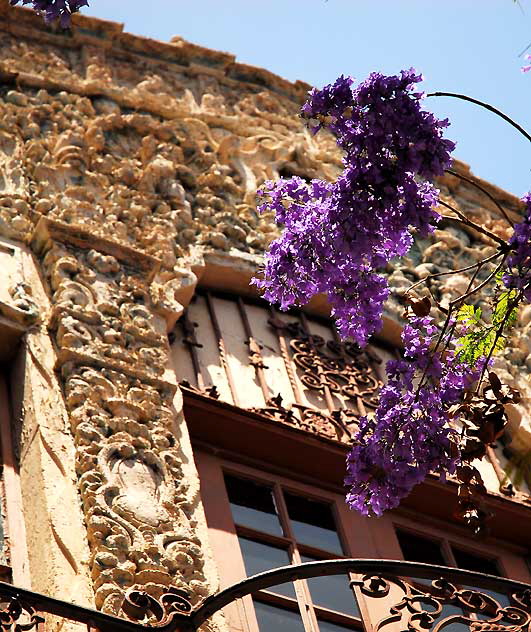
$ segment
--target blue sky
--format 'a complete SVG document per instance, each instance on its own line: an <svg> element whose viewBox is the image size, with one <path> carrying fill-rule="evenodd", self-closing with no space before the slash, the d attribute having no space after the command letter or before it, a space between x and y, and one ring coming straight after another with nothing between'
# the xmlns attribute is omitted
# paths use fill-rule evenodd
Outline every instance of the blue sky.
<svg viewBox="0 0 531 632"><path fill-rule="evenodd" d="M531 0L462 0L272 0L259 2L252 0L89 0L90 7L82 10L86 14L124 23L124 31L167 41L175 34L204 46L233 53L239 61L266 68L290 80L300 79L317 86L329 83L341 74L350 74L361 80L371 71L394 73L402 68L413 66L425 75L425 91L461 92L497 106L530 131L531 127L531 74L520 73L522 59L517 56L531 41ZM518 195L531 189L531 144L504 122L472 105L447 98L430 98L427 103L432 111L451 120L448 136L457 142L456 157L470 164L474 173Z"/></svg>

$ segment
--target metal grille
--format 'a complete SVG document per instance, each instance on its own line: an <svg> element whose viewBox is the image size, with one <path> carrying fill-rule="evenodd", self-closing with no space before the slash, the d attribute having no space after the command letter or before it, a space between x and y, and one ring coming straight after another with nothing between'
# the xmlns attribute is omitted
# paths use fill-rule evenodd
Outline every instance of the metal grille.
<svg viewBox="0 0 531 632"><path fill-rule="evenodd" d="M341 343L330 320L308 316L300 311L281 313L263 301L246 299L229 295L204 291L199 293L180 321L173 346L174 360L184 387L266 416L280 422L294 426L343 442L349 442L358 418L376 407L378 392L381 386L385 361L395 354L383 346L371 346L361 351L354 343Z"/></svg>

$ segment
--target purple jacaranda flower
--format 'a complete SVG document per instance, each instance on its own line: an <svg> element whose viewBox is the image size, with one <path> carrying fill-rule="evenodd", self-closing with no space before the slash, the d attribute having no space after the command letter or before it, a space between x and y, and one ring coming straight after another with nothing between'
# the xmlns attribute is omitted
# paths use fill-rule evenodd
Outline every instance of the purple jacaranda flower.
<svg viewBox="0 0 531 632"><path fill-rule="evenodd" d="M439 175L448 164L454 144L442 136L448 122L439 120L421 107L423 95L414 89L422 77L411 69L393 77L374 73L356 87L352 78L343 76L321 90L312 90L302 112L313 131L323 127L334 133L338 144L344 151L342 172L334 183L314 179L309 183L298 177L265 183L259 192L259 212L274 212L277 223L283 226L283 232L266 253L263 277L255 282L263 291L264 298L285 308L307 303L314 294L324 293L328 296L340 335L352 338L362 345L381 327L383 307L389 293L386 279L378 272L394 258L407 254L413 243L412 232L429 235L440 217L434 210L439 193L426 179Z"/></svg>
<svg viewBox="0 0 531 632"><path fill-rule="evenodd" d="M528 193L523 199L525 207L523 220L515 225L513 234L508 242L511 249L511 253L507 261L507 270L502 277L503 281L507 288L521 290L526 300L531 302L531 193Z"/></svg>
<svg viewBox="0 0 531 632"><path fill-rule="evenodd" d="M9 0L12 7L20 2L24 5L31 4L34 10L42 15L46 23L51 23L59 20L62 27L66 28L70 25L71 15L79 10L82 6L88 6L88 0Z"/></svg>

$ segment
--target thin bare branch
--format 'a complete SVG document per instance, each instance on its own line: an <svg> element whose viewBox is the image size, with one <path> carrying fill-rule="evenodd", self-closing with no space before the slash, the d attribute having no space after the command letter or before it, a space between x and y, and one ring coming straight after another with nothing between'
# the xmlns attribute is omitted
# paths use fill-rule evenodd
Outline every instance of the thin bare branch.
<svg viewBox="0 0 531 632"><path fill-rule="evenodd" d="M482 107L495 114L507 122L521 133L527 140L531 141L531 135L521 126L500 110L489 104L463 94L446 92L440 92L436 92L427 94L428 97L451 97L461 99Z"/></svg>
<svg viewBox="0 0 531 632"><path fill-rule="evenodd" d="M457 269L450 270L445 272L431 273L426 276L413 284L407 289L406 294L418 286L424 283L428 283L430 280L438 277L461 273L483 265L503 255L502 251L498 251L490 256L474 264Z"/></svg>
<svg viewBox="0 0 531 632"><path fill-rule="evenodd" d="M450 205L439 199L439 204L455 213L457 217L442 215L443 218L450 220L459 222L469 227L486 236L497 243L505 249L507 248L507 242L490 231L468 219L465 215Z"/></svg>
<svg viewBox="0 0 531 632"><path fill-rule="evenodd" d="M446 169L445 172L458 178L469 183L474 186L488 197L496 206L500 212L506 220L511 226L514 226L514 222L510 219L505 210L497 200L487 190L472 179L467 177L463 175L458 172L451 169Z"/></svg>

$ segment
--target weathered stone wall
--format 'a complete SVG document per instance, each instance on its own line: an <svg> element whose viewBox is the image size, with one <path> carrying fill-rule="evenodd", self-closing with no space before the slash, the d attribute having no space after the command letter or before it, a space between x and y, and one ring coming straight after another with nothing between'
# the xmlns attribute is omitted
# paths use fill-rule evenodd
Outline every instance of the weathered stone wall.
<svg viewBox="0 0 531 632"><path fill-rule="evenodd" d="M68 493L69 504L78 493L80 509L73 519L86 522L67 542L58 534L55 563L83 583L82 600L89 602L94 589L96 607L118 613L126 589L137 586L158 597L169 584L188 589L194 602L215 588L215 572L209 562L206 527L198 495L198 484L180 398L176 391L166 335L178 319L198 280L249 293L248 280L257 268L262 251L277 233L270 217L256 215L254 192L263 179L293 174L333 178L340 166L340 157L331 138L323 134L313 138L303 127L296 113L309 86L289 83L267 72L236 63L233 56L198 47L176 38L167 44L125 34L119 25L76 15L72 32L67 35L47 29L33 12L11 8L2 0L0 15L0 234L31 247L51 304L43 309L43 322L51 337L45 345L41 384L34 389L48 389L56 399L62 389L69 430L68 440L57 427L51 439L41 417L64 414L60 401L21 412L22 437L30 446L34 426L39 428L38 450L49 457L67 480L75 459L76 482ZM453 225L419 246L402 266L389 271L396 300L388 315L391 324L399 319L401 294L408 285L428 273L484 256L493 246ZM35 476L32 467L39 457L34 455L21 470L22 487L29 491L31 480L45 505L37 508L26 490L23 508L32 521L28 542L33 588L64 596L58 583L36 571L45 563L38 546L48 532L40 530L38 518L55 513L47 465ZM472 185L449 176L441 182L444 197L502 234L508 233L493 204ZM433 290L443 301L462 289L463 278L433 282ZM520 209L517 199L484 184L515 215ZM524 345L511 359L524 362L531 350ZM62 440L69 458L57 457ZM396 338L397 327L387 329Z"/></svg>

